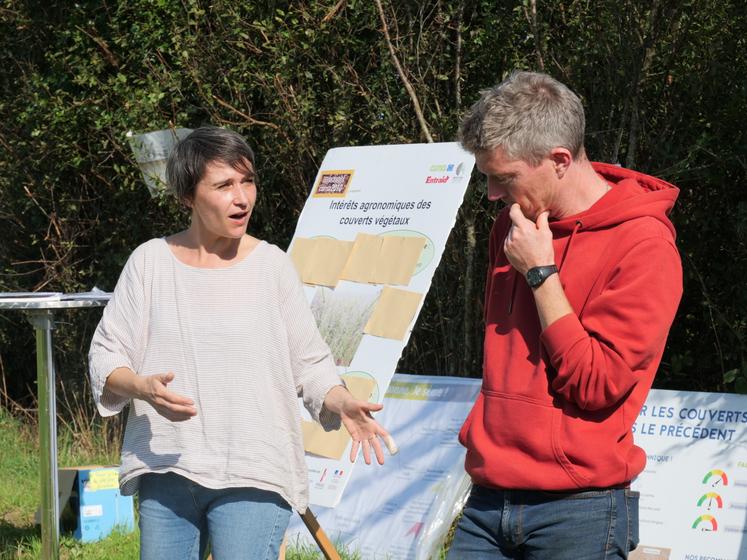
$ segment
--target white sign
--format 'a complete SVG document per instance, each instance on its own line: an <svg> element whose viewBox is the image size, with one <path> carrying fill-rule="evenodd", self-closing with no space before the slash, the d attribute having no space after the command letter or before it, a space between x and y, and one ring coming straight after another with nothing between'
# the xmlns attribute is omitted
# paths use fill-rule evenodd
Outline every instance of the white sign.
<svg viewBox="0 0 747 560"><path fill-rule="evenodd" d="M418 560L436 557L453 520L461 509L469 491L470 481L464 470L465 449L457 442L457 434L480 390L481 380L475 379L395 374L384 401L385 407L377 418L388 427L402 450L382 466L360 464L352 475L344 496L336 508L313 507L313 511L325 533L351 553L360 553L362 559ZM287 535L290 546L298 542L313 543L310 533L298 516L293 516ZM321 474L320 479L336 476L332 470Z"/></svg>
<svg viewBox="0 0 747 560"><path fill-rule="evenodd" d="M640 544L633 557L637 560L738 560L747 558L747 397L740 395L652 390L634 427L635 442L647 452L647 466L632 486L641 493L640 510Z"/></svg>
<svg viewBox="0 0 747 560"><path fill-rule="evenodd" d="M143 177L151 195L154 196L166 186L166 164L168 157L176 143L190 134L193 129L175 128L148 132L141 134L133 134L131 130L126 135L128 139L136 160L143 174Z"/></svg>
<svg viewBox="0 0 747 560"><path fill-rule="evenodd" d="M407 283L393 287L422 295L411 319L403 326L404 338L396 339L362 333L382 293L384 284L341 280L333 287L306 285L305 290L323 336L333 351L340 375L358 377L375 382L372 401L381 402L431 283L466 190L474 163L474 157L455 143L400 145L338 148L330 150L325 157L297 225L290 251L292 256L300 239L331 238L338 241L354 242L358 234L381 237L393 236L400 238L421 237L424 244ZM347 449L340 460L307 454L311 503L331 507L338 503L352 471Z"/></svg>

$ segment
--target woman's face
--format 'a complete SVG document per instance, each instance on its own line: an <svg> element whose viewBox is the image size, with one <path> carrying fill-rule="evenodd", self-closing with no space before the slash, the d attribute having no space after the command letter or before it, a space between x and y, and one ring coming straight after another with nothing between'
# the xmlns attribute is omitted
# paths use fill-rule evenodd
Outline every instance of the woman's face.
<svg viewBox="0 0 747 560"><path fill-rule="evenodd" d="M192 223L200 232L213 236L239 239L245 234L251 213L255 205L257 193L253 165L245 159L244 164L237 169L226 163L219 161L210 162L206 167L205 173L195 189L193 199L188 202L192 210Z"/></svg>

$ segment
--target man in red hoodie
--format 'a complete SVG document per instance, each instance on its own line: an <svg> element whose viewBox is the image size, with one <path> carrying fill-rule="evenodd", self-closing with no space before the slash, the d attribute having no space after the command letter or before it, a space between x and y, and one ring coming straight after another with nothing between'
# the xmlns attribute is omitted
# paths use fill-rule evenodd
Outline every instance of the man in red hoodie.
<svg viewBox="0 0 747 560"><path fill-rule="evenodd" d="M460 433L460 441L467 449L466 468L475 483L448 557L567 560L626 558L638 541L638 496L628 485L645 467L646 452L634 444L632 428L652 384L681 295L681 263L669 214L679 190L659 179L612 165L589 162L583 146L585 119L581 101L567 87L544 74L517 71L495 88L485 91L460 125L460 143L476 156L477 168L487 177L488 199L505 201L506 207L497 217L490 237L485 306L484 374L481 393Z"/></svg>

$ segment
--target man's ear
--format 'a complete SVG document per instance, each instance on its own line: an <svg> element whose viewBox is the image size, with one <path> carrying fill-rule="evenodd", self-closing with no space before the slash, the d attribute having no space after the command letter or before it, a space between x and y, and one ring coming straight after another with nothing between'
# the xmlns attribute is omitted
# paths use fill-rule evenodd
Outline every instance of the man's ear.
<svg viewBox="0 0 747 560"><path fill-rule="evenodd" d="M573 156L568 149L561 147L556 147L551 150L550 155L554 170L558 179L562 179L564 177L573 161Z"/></svg>

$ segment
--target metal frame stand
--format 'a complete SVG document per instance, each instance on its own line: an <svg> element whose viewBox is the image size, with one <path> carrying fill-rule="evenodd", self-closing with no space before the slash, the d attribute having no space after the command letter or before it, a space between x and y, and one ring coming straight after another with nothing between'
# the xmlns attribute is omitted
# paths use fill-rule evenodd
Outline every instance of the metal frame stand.
<svg viewBox="0 0 747 560"><path fill-rule="evenodd" d="M35 329L37 366L38 417L40 448L41 528L42 558L46 560L57 560L59 556L59 508L57 462L57 442L55 374L52 349L52 330L54 326L53 312L48 309L28 310L28 319Z"/></svg>
<svg viewBox="0 0 747 560"><path fill-rule="evenodd" d="M35 331L36 347L38 412L41 513L41 560L59 560L59 502L57 448L56 400L56 375L53 356L52 331L54 327L54 310L64 309L100 307L105 305L109 298L109 294L72 294L58 298L34 298L22 293L1 293L0 310L12 310L23 311Z"/></svg>

